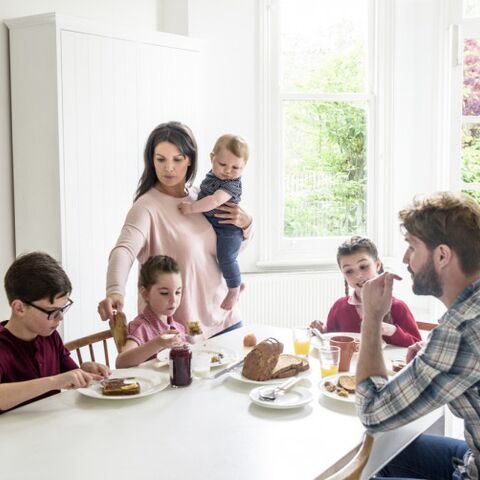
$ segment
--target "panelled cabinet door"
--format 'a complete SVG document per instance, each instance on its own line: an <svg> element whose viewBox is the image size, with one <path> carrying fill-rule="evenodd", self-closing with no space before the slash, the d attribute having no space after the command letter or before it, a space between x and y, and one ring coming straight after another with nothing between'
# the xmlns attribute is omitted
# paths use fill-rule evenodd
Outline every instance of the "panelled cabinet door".
<svg viewBox="0 0 480 480"><path fill-rule="evenodd" d="M47 14L6 21L10 34L11 73L14 161L15 218L18 253L41 249L51 254L61 261L72 281L75 304L63 322L63 340L70 340L105 328L97 314L97 303L104 297L108 255L115 243L127 213L132 204L138 180L143 169L143 150L148 134L159 123L177 119L185 123L200 137L200 42L186 37L159 33L127 33L113 27L55 14ZM129 276L125 302L125 310L129 321L137 314L137 267L136 261Z"/></svg>

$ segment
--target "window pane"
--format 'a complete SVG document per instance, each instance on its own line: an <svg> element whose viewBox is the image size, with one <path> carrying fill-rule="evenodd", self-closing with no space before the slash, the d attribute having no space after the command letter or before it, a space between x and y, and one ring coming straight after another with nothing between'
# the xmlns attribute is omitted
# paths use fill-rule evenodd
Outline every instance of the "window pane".
<svg viewBox="0 0 480 480"><path fill-rule="evenodd" d="M463 115L471 115L475 116L480 115L480 41L476 39L466 39L464 43L464 62L463 81Z"/></svg>
<svg viewBox="0 0 480 480"><path fill-rule="evenodd" d="M474 124L466 124L463 126L462 139L462 164L461 177L463 182L470 183L480 183L480 123Z"/></svg>
<svg viewBox="0 0 480 480"><path fill-rule="evenodd" d="M480 204L480 191L467 190L463 190L463 193L465 193L473 198Z"/></svg>
<svg viewBox="0 0 480 480"><path fill-rule="evenodd" d="M366 119L365 109L352 104L340 102L292 101L285 101L283 106L285 131L284 144L285 166L284 188L285 198L284 236L289 237L305 237L332 236L350 234L364 234L366 230Z"/></svg>
<svg viewBox="0 0 480 480"><path fill-rule="evenodd" d="M467 17L479 17L480 15L480 0L464 0L464 16Z"/></svg>
<svg viewBox="0 0 480 480"><path fill-rule="evenodd" d="M366 47L368 23L368 10L366 0L338 0L334 2L322 0L281 0L280 30L281 40L281 90L292 92L362 92L366 90L365 83Z"/></svg>

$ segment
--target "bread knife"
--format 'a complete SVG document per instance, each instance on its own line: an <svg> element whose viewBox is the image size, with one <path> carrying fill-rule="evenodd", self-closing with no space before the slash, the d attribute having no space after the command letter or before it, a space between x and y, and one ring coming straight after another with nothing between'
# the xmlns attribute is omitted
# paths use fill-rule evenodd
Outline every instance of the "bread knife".
<svg viewBox="0 0 480 480"><path fill-rule="evenodd" d="M241 360L236 362L232 364L226 368L215 374L215 375L211 378L216 379L233 370L243 365L244 361L244 359Z"/></svg>

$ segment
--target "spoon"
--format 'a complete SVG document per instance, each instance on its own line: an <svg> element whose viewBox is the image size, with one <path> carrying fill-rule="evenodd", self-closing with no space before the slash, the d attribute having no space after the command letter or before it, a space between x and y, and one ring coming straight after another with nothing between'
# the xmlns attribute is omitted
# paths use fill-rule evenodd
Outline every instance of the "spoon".
<svg viewBox="0 0 480 480"><path fill-rule="evenodd" d="M303 379L298 377L296 378L290 379L269 391L265 392L259 391L259 399L266 401L275 401L277 397L283 395L290 389L300 381Z"/></svg>
<svg viewBox="0 0 480 480"><path fill-rule="evenodd" d="M326 341L326 340L324 337L317 328L310 328L311 332L320 340L322 345L324 345Z"/></svg>

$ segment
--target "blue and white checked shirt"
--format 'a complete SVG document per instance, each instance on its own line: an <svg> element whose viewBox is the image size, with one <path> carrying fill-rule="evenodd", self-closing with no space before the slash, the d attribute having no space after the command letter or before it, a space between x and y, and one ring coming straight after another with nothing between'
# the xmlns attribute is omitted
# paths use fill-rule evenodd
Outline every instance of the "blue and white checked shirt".
<svg viewBox="0 0 480 480"><path fill-rule="evenodd" d="M463 291L439 321L439 326L432 331L425 345L415 358L402 372L389 382L384 377L372 377L363 381L358 387L356 401L358 413L362 422L370 432L391 430L411 422L443 405L447 404L453 414L464 419L465 438L471 452L466 463L467 471L470 479L477 479L480 471L480 279Z"/></svg>

